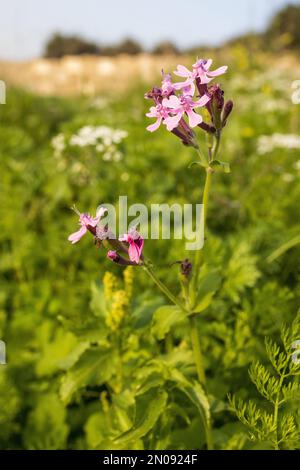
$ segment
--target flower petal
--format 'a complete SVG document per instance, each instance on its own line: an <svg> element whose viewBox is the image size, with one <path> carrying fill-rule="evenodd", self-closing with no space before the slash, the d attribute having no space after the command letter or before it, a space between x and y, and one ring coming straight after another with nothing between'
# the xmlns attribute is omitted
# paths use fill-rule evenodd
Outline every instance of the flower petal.
<svg viewBox="0 0 300 470"><path fill-rule="evenodd" d="M99 218L99 220L108 212L106 208L102 206L101 206L97 208L96 218Z"/></svg>
<svg viewBox="0 0 300 470"><path fill-rule="evenodd" d="M203 95L200 99L195 102L196 106L194 107L202 107L206 105L211 99L211 97L205 94L206 95Z"/></svg>
<svg viewBox="0 0 300 470"><path fill-rule="evenodd" d="M87 228L84 226L82 226L79 231L76 232L72 234L68 237L68 240L73 244L77 243L86 233L87 232Z"/></svg>
<svg viewBox="0 0 300 470"><path fill-rule="evenodd" d="M228 68L228 66L224 66L219 68L214 71L209 71L208 70L207 75L211 77L216 77L223 74L227 72Z"/></svg>
<svg viewBox="0 0 300 470"><path fill-rule="evenodd" d="M191 128L195 127L203 121L202 117L198 114L191 110L189 110L190 111L187 111L188 118L189 120L189 124Z"/></svg>
<svg viewBox="0 0 300 470"><path fill-rule="evenodd" d="M152 106L149 111L150 112L146 113L146 116L151 118L152 117L157 117L157 110L155 106Z"/></svg>
<svg viewBox="0 0 300 470"><path fill-rule="evenodd" d="M171 131L177 127L181 118L183 114L183 111L181 111L175 116L170 117L166 119L165 119L164 123L166 126L168 131Z"/></svg>
<svg viewBox="0 0 300 470"><path fill-rule="evenodd" d="M131 261L137 263L139 263L143 248L144 244L144 240L142 239L138 239L140 240L133 241L130 245L128 250L128 254Z"/></svg>
<svg viewBox="0 0 300 470"><path fill-rule="evenodd" d="M119 241L126 242L128 242L128 234L125 234L119 237Z"/></svg>
<svg viewBox="0 0 300 470"><path fill-rule="evenodd" d="M207 72L202 72L198 74L198 78L200 79L202 85L210 83L213 79L214 78L209 78L207 74Z"/></svg>
<svg viewBox="0 0 300 470"><path fill-rule="evenodd" d="M212 59L208 59L205 65L205 69L208 70L209 70L209 69L212 65L213 64L213 60Z"/></svg>
<svg viewBox="0 0 300 470"><path fill-rule="evenodd" d="M180 101L177 96L173 95L168 98L165 98L162 103L163 106L167 108L176 109L180 107Z"/></svg>
<svg viewBox="0 0 300 470"><path fill-rule="evenodd" d="M182 82L175 83L174 86L173 84L175 90L181 90L181 89L186 87L188 86L192 86L193 84L193 78L188 78L186 81Z"/></svg>
<svg viewBox="0 0 300 470"><path fill-rule="evenodd" d="M195 85L192 81L191 83L189 83L184 87L182 89L182 94L184 95L188 95L193 97L195 93L195 89L196 89Z"/></svg>
<svg viewBox="0 0 300 470"><path fill-rule="evenodd" d="M146 128L149 132L153 132L157 130L160 126L162 121L162 117L158 117L158 118L155 123L154 123L150 125Z"/></svg>
<svg viewBox="0 0 300 470"><path fill-rule="evenodd" d="M192 72L189 71L186 67L182 65L178 65L176 71L174 71L174 74L181 77L188 77L190 76Z"/></svg>

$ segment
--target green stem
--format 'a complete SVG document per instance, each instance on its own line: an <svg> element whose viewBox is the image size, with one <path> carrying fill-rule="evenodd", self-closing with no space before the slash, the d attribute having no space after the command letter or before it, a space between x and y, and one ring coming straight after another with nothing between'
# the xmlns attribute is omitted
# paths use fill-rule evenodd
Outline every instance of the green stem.
<svg viewBox="0 0 300 470"><path fill-rule="evenodd" d="M203 363L203 357L200 344L200 340L197 327L197 321L195 315L191 315L189 318L190 324L190 329L191 339L196 367L199 380L202 385L206 385L206 380L205 371Z"/></svg>
<svg viewBox="0 0 300 470"><path fill-rule="evenodd" d="M195 315L189 315L190 328L190 332L193 351L194 359L197 371L198 379L201 384L206 388L206 377L204 365L203 361L203 357L200 342L200 338L198 332L197 324L197 320ZM207 422L205 428L207 447L208 450L213 450L213 444L211 424L210 422Z"/></svg>
<svg viewBox="0 0 300 470"><path fill-rule="evenodd" d="M214 171L209 165L206 169L206 176L204 189L203 193L202 204L202 208L201 221L203 229L203 233L205 234L206 222L207 217L208 205L209 198L212 181L212 176ZM194 265L194 291L196 290L198 281L200 267L202 262L203 254L203 246L202 249L197 251L195 256ZM221 140L221 132L217 132L219 133L215 136L215 144L210 156L210 161L215 160L218 154L220 146Z"/></svg>
<svg viewBox="0 0 300 470"><path fill-rule="evenodd" d="M220 130L216 136L216 140L212 155L212 160L215 160L217 156L220 146L221 140L221 133Z"/></svg>
<svg viewBox="0 0 300 470"><path fill-rule="evenodd" d="M203 233L205 233L208 205L209 197L212 181L213 170L209 166L206 170L206 176L204 189L202 201L202 207L201 222L203 229ZM202 261L203 252L203 248L197 251L195 256L194 267L194 286L196 289L198 281L199 272Z"/></svg>
<svg viewBox="0 0 300 470"><path fill-rule="evenodd" d="M198 332L197 325L197 321L195 316L189 315L191 338L192 345L193 349L194 359L197 371L198 378L200 383L205 387L206 383L205 371L203 363L203 359ZM147 273L157 286L169 299L172 303L176 305L184 312L190 314L189 310L175 297L165 285L156 275L152 268L145 263L144 268ZM211 424L207 422L205 428L207 447L208 450L213 450L213 444L211 430ZM188 306L188 299L186 299L187 303Z"/></svg>
<svg viewBox="0 0 300 470"><path fill-rule="evenodd" d="M158 287L169 299L173 304L177 306L186 313L188 313L186 309L182 303L177 299L167 287L156 275L152 268L146 264L145 263L144 268L145 270L150 277Z"/></svg>
<svg viewBox="0 0 300 470"><path fill-rule="evenodd" d="M278 419L279 413L280 399L280 395L284 380L286 376L286 372L288 365L287 363L284 368L280 377L278 390L276 398L274 405L274 424L276 428L275 433L276 433L275 450L280 450L279 446L278 431Z"/></svg>

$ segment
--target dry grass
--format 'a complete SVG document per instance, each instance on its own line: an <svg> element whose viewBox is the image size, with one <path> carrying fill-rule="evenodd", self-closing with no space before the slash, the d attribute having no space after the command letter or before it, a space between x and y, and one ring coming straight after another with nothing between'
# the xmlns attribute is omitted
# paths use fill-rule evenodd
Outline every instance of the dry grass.
<svg viewBox="0 0 300 470"><path fill-rule="evenodd" d="M38 94L63 96L80 94L93 95L99 92L105 92L112 89L121 91L127 90L130 85L138 80L145 81L152 81L158 76L162 64L171 71L178 62L175 56L165 57L154 57L147 54L142 54L137 56L122 55L115 57L75 56L67 56L61 59L40 59L22 63L0 62L0 76L9 84L29 90Z"/></svg>

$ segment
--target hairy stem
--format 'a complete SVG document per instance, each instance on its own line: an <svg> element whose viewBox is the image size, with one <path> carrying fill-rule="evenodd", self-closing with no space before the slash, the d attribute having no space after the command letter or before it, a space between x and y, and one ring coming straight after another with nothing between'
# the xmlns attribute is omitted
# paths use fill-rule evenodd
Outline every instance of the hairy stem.
<svg viewBox="0 0 300 470"><path fill-rule="evenodd" d="M206 385L206 380L205 371L203 363L203 357L200 344L200 340L197 327L197 321L195 315L191 315L189 318L190 324L190 330L191 340L193 348L194 358L196 366L198 377L199 380L202 385Z"/></svg>
<svg viewBox="0 0 300 470"><path fill-rule="evenodd" d="M186 309L182 303L177 299L163 282L158 278L153 270L150 266L144 264L144 268L147 273L161 291L166 295L173 304L177 306L186 313L188 313Z"/></svg>
<svg viewBox="0 0 300 470"><path fill-rule="evenodd" d="M205 232L207 215L209 198L212 181L212 176L214 171L209 165L206 169L206 176L204 189L203 193L202 204L201 225L202 224L203 233L205 236ZM202 249L197 251L195 256L194 265L194 292L197 288L199 273L203 257L203 246ZM209 154L210 162L216 159L219 151L221 140L221 134L219 131L215 136L215 143L212 151L209 147Z"/></svg>
<svg viewBox="0 0 300 470"><path fill-rule="evenodd" d="M212 181L213 170L209 166L206 170L206 176L204 189L203 193L202 204L201 225L202 224L203 233L205 233L205 229L207 216L208 205L209 197ZM199 272L202 261L203 253L203 246L202 249L197 251L195 256L194 267L194 286L196 289L198 281Z"/></svg>
<svg viewBox="0 0 300 470"><path fill-rule="evenodd" d="M200 339L197 326L197 319L195 315L190 315L189 319L190 325L190 332L193 351L194 359L197 371L198 379L201 384L206 388L206 377L204 365L203 361L203 357L200 343ZM213 444L211 424L210 422L207 422L205 427L206 441L208 450L213 450Z"/></svg>

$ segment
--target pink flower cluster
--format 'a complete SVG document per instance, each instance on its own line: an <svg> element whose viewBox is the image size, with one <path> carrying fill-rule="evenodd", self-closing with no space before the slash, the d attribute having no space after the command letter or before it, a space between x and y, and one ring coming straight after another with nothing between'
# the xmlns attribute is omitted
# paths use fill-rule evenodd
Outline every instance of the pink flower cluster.
<svg viewBox="0 0 300 470"><path fill-rule="evenodd" d="M108 250L107 257L112 261L123 266L134 265L140 265L143 260L143 254L144 240L134 227L129 229L128 233L121 236L118 241L107 229L107 228L100 224L101 219L107 211L105 208L101 207L97 212L96 217L92 217L88 214L76 212L79 216L79 223L81 227L80 230L72 234L67 239L73 244L77 243L88 231L93 235L97 244L100 245L107 241L109 245L115 249L113 250ZM121 252L123 256L118 253Z"/></svg>
<svg viewBox="0 0 300 470"><path fill-rule="evenodd" d="M212 98L210 94L207 86L214 78L223 74L227 71L227 65L212 71L210 69L213 61L200 59L194 64L191 71L182 65L178 65L174 74L185 79L185 81L177 83L173 83L170 74L163 73L163 78L161 88L153 88L153 90L144 96L148 99L153 99L155 104L146 115L148 118L156 118L155 122L147 127L147 130L151 132L157 130L162 123L166 126L167 130L172 132L179 136L186 145L193 145L191 138L193 134L190 128L194 128L203 122L202 116L194 111L197 109L206 106ZM194 100L196 86L199 92L199 96ZM189 126L184 119L187 115ZM177 91L180 94L176 95Z"/></svg>

